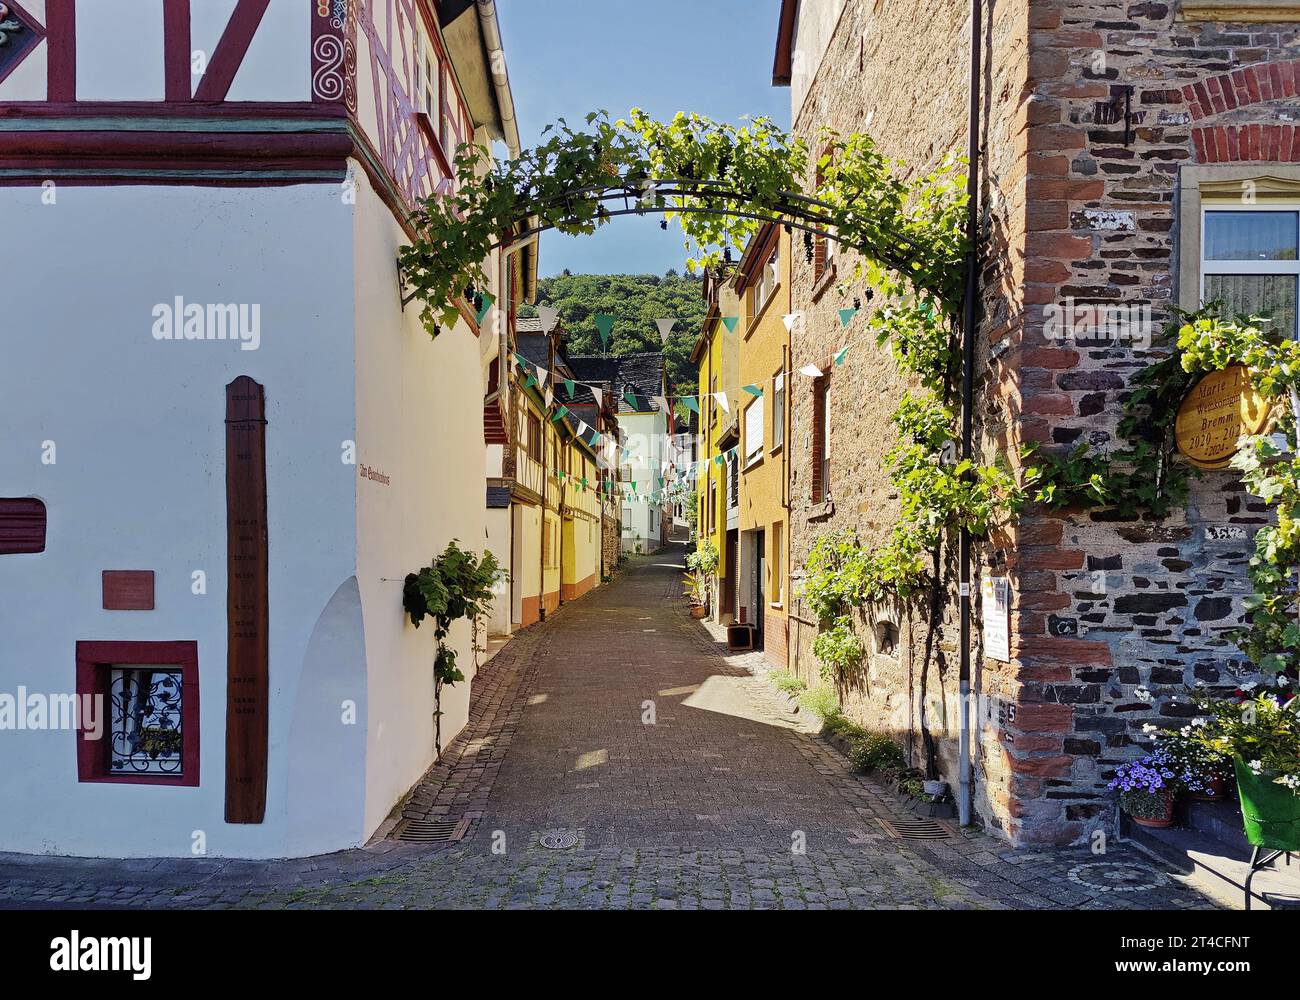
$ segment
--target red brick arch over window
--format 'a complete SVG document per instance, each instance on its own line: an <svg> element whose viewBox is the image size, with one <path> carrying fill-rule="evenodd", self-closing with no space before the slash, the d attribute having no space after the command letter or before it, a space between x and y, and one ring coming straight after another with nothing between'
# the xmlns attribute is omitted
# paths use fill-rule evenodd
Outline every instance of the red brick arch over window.
<svg viewBox="0 0 1300 1000"><path fill-rule="evenodd" d="M1181 88L1193 122L1270 101L1294 99L1300 86L1300 59L1255 64L1212 76ZM1300 162L1300 129L1293 125L1263 123L1199 125L1191 130L1198 161L1204 163L1239 162Z"/></svg>

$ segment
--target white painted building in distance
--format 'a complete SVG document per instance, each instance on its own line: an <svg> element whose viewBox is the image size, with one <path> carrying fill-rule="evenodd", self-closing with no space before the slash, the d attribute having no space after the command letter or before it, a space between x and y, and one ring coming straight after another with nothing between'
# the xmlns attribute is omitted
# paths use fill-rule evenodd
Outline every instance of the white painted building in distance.
<svg viewBox="0 0 1300 1000"><path fill-rule="evenodd" d="M0 409L0 850L95 856L302 856L364 844L433 761L433 628L413 629L402 609L402 579L456 540L481 552L485 538L482 422L485 379L498 353L498 309L461 302L462 320L433 340L400 296L395 261L410 206L449 183L450 162L460 142L519 144L494 7L489 0L135 0L4 0L18 27L0 50L0 252L7 294ZM452 634L468 682L444 691L443 744L465 725L474 662L468 622ZM78 731L47 717L74 693L104 707ZM513 261L488 264L496 284Z"/></svg>
<svg viewBox="0 0 1300 1000"><path fill-rule="evenodd" d="M667 376L664 355L658 351L620 355L570 357L570 364L578 378L604 382L614 386L618 397L618 419L621 443L626 452L619 451L617 481L622 491L621 548L624 553L653 553L666 545L672 520L672 507L667 498L676 455L670 438L673 428L667 400Z"/></svg>

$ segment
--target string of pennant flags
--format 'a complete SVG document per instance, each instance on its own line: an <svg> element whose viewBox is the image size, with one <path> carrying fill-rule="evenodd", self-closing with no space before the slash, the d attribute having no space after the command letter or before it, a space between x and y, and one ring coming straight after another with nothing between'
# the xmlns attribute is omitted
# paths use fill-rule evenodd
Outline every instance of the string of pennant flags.
<svg viewBox="0 0 1300 1000"><path fill-rule="evenodd" d="M679 467L665 459L660 470L664 475L654 476L648 492L639 491L635 480L625 483L603 478L595 493L599 499L658 502L669 498L668 475L672 475L674 488L696 479L710 464L722 467L738 460L738 447ZM675 400L699 415L701 401L713 398L724 412L731 412L731 398L764 397L766 385L781 382L795 373L811 378L819 378L826 374L821 365L809 364L795 370L782 371L757 382L700 394L676 394L648 397L664 414L669 414ZM548 412L559 401L556 394L561 386L569 402L575 398L579 386L591 392L598 409L604 406L605 391L601 386L555 373L515 352L514 361L525 375L525 388L538 387L542 392ZM594 449L604 446L621 452L623 459L631 459L630 450L578 419L576 429L578 436ZM593 318L606 350L619 316L596 314ZM553 331L560 317L557 309L538 305L537 310L544 334ZM562 484L569 480L584 491L594 488L588 479L557 469L551 473ZM836 309L842 328L847 328L861 309L860 299L852 308ZM678 320L667 318L655 320L662 342L666 342ZM808 314L803 311L783 315L782 319L788 333ZM570 408L561 402L550 415L551 422L555 424L571 414ZM847 344L832 355L829 367L842 365L849 351ZM737 329L740 316L724 316L719 319L730 333ZM633 408L639 404L638 394L628 388L621 397ZM493 300L486 294L479 318L480 324L492 306Z"/></svg>
<svg viewBox="0 0 1300 1000"><path fill-rule="evenodd" d="M774 384L796 373L811 378L820 378L827 373L820 365L810 363L796 370L786 370L752 383L720 389L705 393L640 396L631 389L626 389L621 397L631 406L636 408L640 398L648 398L664 413L670 412L673 400L680 402L688 409L699 414L701 402L712 397L725 412L731 412L731 398L760 397L765 395L765 386L770 383ZM598 385L557 374L515 352L514 361L525 375L525 388L537 387L542 391L548 409L557 398L557 387L562 386L569 402L574 400L578 386L591 392L598 407L604 407L605 390ZM842 365L849 351L847 344L832 355L830 367ZM561 405L551 419L557 421L569 413L569 407Z"/></svg>
<svg viewBox="0 0 1300 1000"><path fill-rule="evenodd" d="M642 319L620 317L614 314L596 313L591 315L604 349L608 350L616 323L623 322L641 324ZM559 310L553 306L537 305L536 311L541 323L542 333L550 334L561 319ZM842 328L847 328L862 309L862 298L856 297L852 306L833 310L838 317ZM661 342L665 345L679 320L674 318L661 318L654 320ZM806 309L782 315L787 332L793 332L794 326L810 314ZM721 316L720 320L729 332L736 332L741 316ZM491 301L484 300L483 315L491 308Z"/></svg>

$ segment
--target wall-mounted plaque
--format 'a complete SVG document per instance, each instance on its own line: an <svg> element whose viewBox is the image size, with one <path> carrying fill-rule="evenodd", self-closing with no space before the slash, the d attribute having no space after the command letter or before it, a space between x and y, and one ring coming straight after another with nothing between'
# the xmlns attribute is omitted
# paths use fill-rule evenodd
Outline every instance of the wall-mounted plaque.
<svg viewBox="0 0 1300 1000"><path fill-rule="evenodd" d="M102 574L102 607L106 610L127 610L148 611L155 609L155 571L114 571L104 570Z"/></svg>
<svg viewBox="0 0 1300 1000"><path fill-rule="evenodd" d="M261 823L265 816L268 733L268 540L266 512L265 403L263 387L244 375L227 385L226 428L227 545L228 549L227 620L228 635L225 818L228 823Z"/></svg>
<svg viewBox="0 0 1300 1000"><path fill-rule="evenodd" d="M1178 450L1193 464L1204 469L1220 469L1226 467L1236 450L1236 441L1243 435L1262 434L1270 419L1270 404L1251 387L1247 369L1241 365L1232 365L1224 369L1209 373L1192 388L1181 405L1176 418L1175 437Z"/></svg>
<svg viewBox="0 0 1300 1000"><path fill-rule="evenodd" d="M1009 621L1010 607L1010 583L1007 577L996 578L985 577L981 584L984 653L987 658L1003 661L1010 661Z"/></svg>

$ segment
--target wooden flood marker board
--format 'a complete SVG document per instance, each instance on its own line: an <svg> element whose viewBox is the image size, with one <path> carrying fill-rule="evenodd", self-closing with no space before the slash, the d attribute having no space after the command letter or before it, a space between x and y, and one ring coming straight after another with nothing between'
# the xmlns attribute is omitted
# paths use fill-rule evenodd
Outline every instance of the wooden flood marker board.
<svg viewBox="0 0 1300 1000"><path fill-rule="evenodd" d="M265 816L268 739L268 542L266 515L265 407L264 388L247 376L238 377L226 388L227 624L228 633L225 818L227 823L261 823Z"/></svg>

